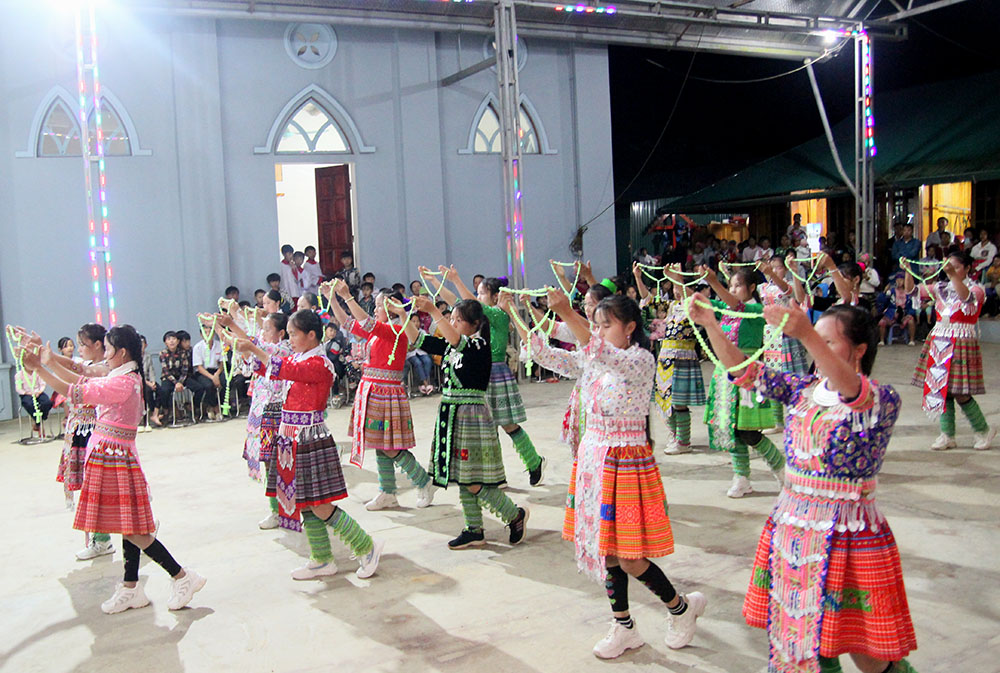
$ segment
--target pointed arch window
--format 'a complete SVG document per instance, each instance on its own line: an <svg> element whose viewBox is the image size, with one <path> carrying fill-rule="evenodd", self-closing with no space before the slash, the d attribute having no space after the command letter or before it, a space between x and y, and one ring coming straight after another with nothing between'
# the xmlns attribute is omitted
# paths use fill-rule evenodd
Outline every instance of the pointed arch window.
<svg viewBox="0 0 1000 673"><path fill-rule="evenodd" d="M79 124L69 107L61 98L56 97L46 111L37 139L37 157L82 156L81 136Z"/></svg>
<svg viewBox="0 0 1000 673"><path fill-rule="evenodd" d="M106 98L102 96L101 103L101 114L104 156L132 156L132 149L127 128L117 110ZM97 155L96 136L96 116L94 110L90 110L88 121L90 140L90 151L92 155Z"/></svg>
<svg viewBox="0 0 1000 673"><path fill-rule="evenodd" d="M339 126L330 114L313 98L309 98L293 113L284 127L275 149L277 154L342 153L351 153L351 147Z"/></svg>
<svg viewBox="0 0 1000 673"><path fill-rule="evenodd" d="M499 117L497 110L492 100L484 109L476 126L473 152L479 154L498 154L502 152L502 141ZM541 154L533 119L523 104L519 108L520 138L521 154Z"/></svg>

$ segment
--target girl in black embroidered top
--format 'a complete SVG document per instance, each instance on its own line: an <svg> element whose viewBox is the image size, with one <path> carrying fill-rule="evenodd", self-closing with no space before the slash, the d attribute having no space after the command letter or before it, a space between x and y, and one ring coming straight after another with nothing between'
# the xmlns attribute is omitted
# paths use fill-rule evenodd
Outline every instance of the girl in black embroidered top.
<svg viewBox="0 0 1000 673"><path fill-rule="evenodd" d="M430 472L435 485L446 487L450 482L458 484L465 520L465 528L459 536L447 544L452 550L484 545L482 505L496 514L510 529L509 542L516 545L524 539L528 510L517 506L498 487L505 479L498 434L486 400L492 366L490 343L490 325L479 302L475 300L463 300L455 303L450 322L445 320L440 311L428 297L414 297L416 310L428 313L437 324L444 338L433 337L417 330L412 320L406 329L413 347L443 357L444 381L432 448Z"/></svg>

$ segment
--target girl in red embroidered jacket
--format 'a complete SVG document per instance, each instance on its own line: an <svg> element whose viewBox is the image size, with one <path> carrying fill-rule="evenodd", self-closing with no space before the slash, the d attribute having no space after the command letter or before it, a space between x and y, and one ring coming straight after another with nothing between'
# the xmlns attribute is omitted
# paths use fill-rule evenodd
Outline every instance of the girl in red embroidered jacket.
<svg viewBox="0 0 1000 673"><path fill-rule="evenodd" d="M45 382L75 405L89 404L97 408L97 419L87 446L83 482L73 528L93 533L119 533L123 535L124 578L111 598L100 606L107 615L150 604L138 582L140 553L144 553L160 565L174 578L173 592L166 605L172 610L183 608L207 581L191 569L182 568L156 536L156 527L149 502L147 482L138 459L135 443L136 429L143 415L143 396L142 347L140 337L129 324L110 329L105 338L105 363L110 370L108 375L90 379L83 377L72 383L62 378L52 369L50 348L24 353L24 366L40 373Z"/></svg>
<svg viewBox="0 0 1000 673"><path fill-rule="evenodd" d="M270 457L267 494L279 500L281 528L306 531L312 556L306 565L291 572L294 580L307 580L335 574L337 570L331 551L327 526L331 527L359 560L358 577L367 578L375 574L384 542L372 539L353 518L334 503L347 497L346 483L341 469L339 451L324 422L324 415L334 376L333 365L326 356L322 345L323 327L320 317L312 311L300 310L293 314L286 327L293 355L282 358L272 356L248 340L240 339L235 346L241 352L256 355L255 372L273 379L291 381L283 407L276 445Z"/></svg>
<svg viewBox="0 0 1000 673"><path fill-rule="evenodd" d="M401 303L403 296L392 296L391 291L383 290L376 296L374 317L369 316L359 305L345 282L338 280L332 289L352 313L349 318L336 297L330 297L330 310L344 330L366 341L367 356L351 415L350 432L352 439L352 464L362 467L365 450L375 450L378 470L379 492L365 507L373 511L397 506L395 471L396 464L410 477L418 491L416 506L422 508L431 505L434 492L428 474L411 453L415 443L410 405L403 379L403 374L409 340L401 326L390 323L390 315L401 316L407 314Z"/></svg>

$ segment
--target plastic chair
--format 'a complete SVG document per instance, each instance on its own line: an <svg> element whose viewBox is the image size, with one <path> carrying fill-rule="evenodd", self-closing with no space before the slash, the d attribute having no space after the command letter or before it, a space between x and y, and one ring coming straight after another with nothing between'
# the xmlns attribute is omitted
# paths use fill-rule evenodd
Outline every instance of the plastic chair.
<svg viewBox="0 0 1000 673"><path fill-rule="evenodd" d="M195 417L195 410L193 406L193 394L188 388L184 388L182 391L173 393L171 397L171 423L168 427L172 428L185 427L198 423ZM192 406L192 414L191 418L178 423L177 418L177 411L178 397L180 397L182 405L190 403Z"/></svg>
<svg viewBox="0 0 1000 673"><path fill-rule="evenodd" d="M28 424L29 429L26 435L23 429L23 419L28 419L29 415L22 406L19 405L18 421L19 437L18 443L25 445L34 445L54 441L57 433L52 430L52 425L54 421L53 415L50 413L48 418L39 423L38 433L36 436L34 428L31 427L31 423Z"/></svg>

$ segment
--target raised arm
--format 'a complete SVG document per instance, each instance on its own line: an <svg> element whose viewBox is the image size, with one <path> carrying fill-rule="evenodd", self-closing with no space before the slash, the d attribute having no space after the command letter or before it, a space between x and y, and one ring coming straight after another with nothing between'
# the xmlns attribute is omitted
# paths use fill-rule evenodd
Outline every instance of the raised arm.
<svg viewBox="0 0 1000 673"><path fill-rule="evenodd" d="M519 318L519 316L515 317L516 309L513 303L512 295L508 292L501 292L498 298L498 306L510 316L512 323L517 331L522 342L529 339L528 331L524 327L522 322Z"/></svg>
<svg viewBox="0 0 1000 673"><path fill-rule="evenodd" d="M434 286L436 295L440 300L444 301L450 306L454 305L457 301L457 296L443 285L444 280L440 280L426 266L419 266L418 270L423 280L428 283ZM446 279L454 273L458 273L452 271L454 267L449 268L442 265L438 269L442 271L447 271L443 278Z"/></svg>
<svg viewBox="0 0 1000 673"><path fill-rule="evenodd" d="M904 258L900 260L900 267L906 272L904 275L904 290L906 294L910 294L913 290L914 286L914 279L912 275L910 261Z"/></svg>
<svg viewBox="0 0 1000 673"><path fill-rule="evenodd" d="M430 297L420 296L413 299L416 305L417 311L422 311L430 315L432 319L437 325L443 338L453 347L458 346L461 340L461 335L448 320L444 320L442 314L430 299Z"/></svg>
<svg viewBox="0 0 1000 673"><path fill-rule="evenodd" d="M599 284L594 275L592 269L592 263L588 260L587 262L580 265L580 277L586 281L589 287L591 286Z"/></svg>
<svg viewBox="0 0 1000 673"><path fill-rule="evenodd" d="M968 300L971 293L970 289L964 284L964 278L959 277L958 272L954 266L949 262L944 265L944 272L948 277L960 300L964 302Z"/></svg>
<svg viewBox="0 0 1000 673"><path fill-rule="evenodd" d="M688 308L692 320L705 328L715 355L726 368L736 367L746 359L744 355L737 346L730 341L723 331L715 316L715 310L706 297L699 292L692 295L688 300Z"/></svg>
<svg viewBox="0 0 1000 673"><path fill-rule="evenodd" d="M797 277L796 273L791 272L792 279L788 283L791 289L796 302L800 305L806 304L806 291ZM789 252L786 258L786 268L791 269L793 265L799 265L795 260L794 252Z"/></svg>
<svg viewBox="0 0 1000 673"><path fill-rule="evenodd" d="M731 309L735 309L739 307L741 303L719 280L716 273L709 267L702 265L699 269L705 276L706 281L715 292L721 301L727 304Z"/></svg>
<svg viewBox="0 0 1000 673"><path fill-rule="evenodd" d="M855 400L861 391L861 377L850 362L834 353L823 337L817 332L804 312L795 308L774 305L764 308L764 316L769 324L779 325L786 314L788 319L783 329L785 335L799 340L812 356L817 367L828 379L828 387L837 391L843 400Z"/></svg>
<svg viewBox="0 0 1000 673"><path fill-rule="evenodd" d="M450 267L446 267L442 266L438 269L443 272L447 270L447 274L446 278L452 282L462 299L476 300L477 298L476 294L470 291L453 265Z"/></svg>
<svg viewBox="0 0 1000 673"><path fill-rule="evenodd" d="M769 260L763 260L757 264L757 268L763 273L765 277L776 285L783 294L787 294L790 288L785 279L775 272L771 265Z"/></svg>
<svg viewBox="0 0 1000 673"><path fill-rule="evenodd" d="M829 270L838 294L842 301L849 304L852 298L853 290L851 283L838 268L834 260L829 256L822 253L822 266Z"/></svg>
<svg viewBox="0 0 1000 673"><path fill-rule="evenodd" d="M634 261L632 270L639 296L641 300L645 300L650 294L648 287L645 284L643 280L643 271L638 261Z"/></svg>
<svg viewBox="0 0 1000 673"><path fill-rule="evenodd" d="M363 322L369 319L370 316L360 307L349 286L345 281L338 279L334 285L334 290L337 296L343 299L353 319L359 322ZM343 326L347 321L347 316L335 300L330 300L330 307L339 323Z"/></svg>
<svg viewBox="0 0 1000 673"><path fill-rule="evenodd" d="M565 274L565 267L557 263L554 259L550 259L550 264L558 281L560 286L567 295L571 295L575 290L575 288L569 286L568 280ZM579 273L579 262L576 262L577 276Z"/></svg>
<svg viewBox="0 0 1000 673"><path fill-rule="evenodd" d="M224 328L230 331L236 338L243 339L249 339L249 338L245 331L240 327L235 319L231 315L225 314L220 314L216 322L216 330L220 337L223 337L226 333L221 330Z"/></svg>
<svg viewBox="0 0 1000 673"><path fill-rule="evenodd" d="M556 289L548 289L548 305L551 310L558 315L569 328L582 347L588 344L591 336L590 326L586 319L574 311L567 295Z"/></svg>

